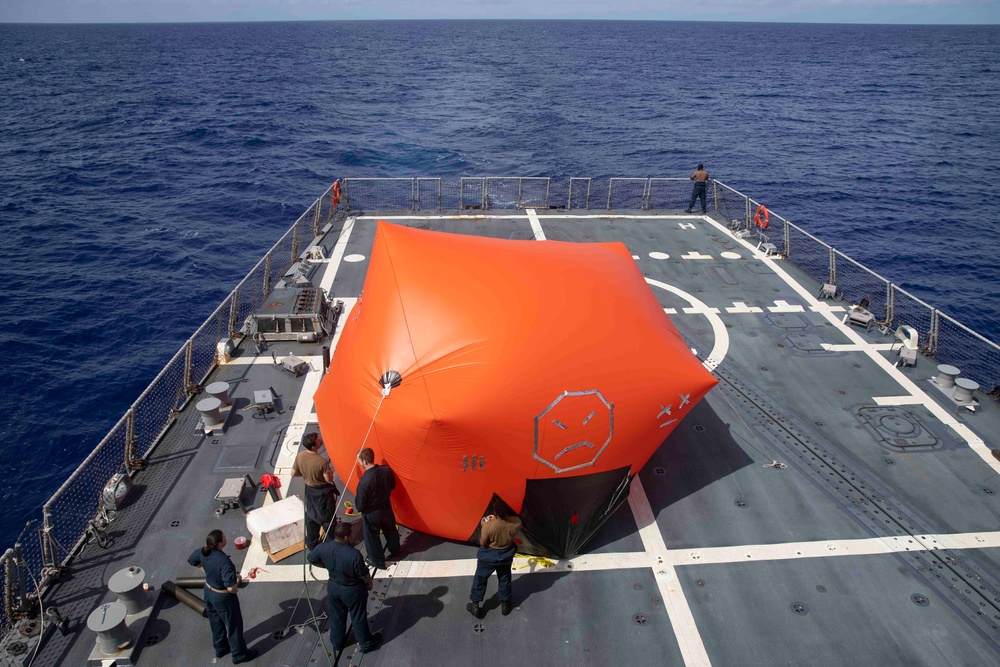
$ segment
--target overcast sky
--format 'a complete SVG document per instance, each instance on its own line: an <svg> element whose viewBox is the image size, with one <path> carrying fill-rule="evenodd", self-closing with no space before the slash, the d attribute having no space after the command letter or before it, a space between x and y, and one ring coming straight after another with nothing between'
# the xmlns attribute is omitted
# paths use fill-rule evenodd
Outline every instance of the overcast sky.
<svg viewBox="0 0 1000 667"><path fill-rule="evenodd" d="M741 21L842 22L855 23L953 23L1000 24L1000 0L569 0L0 0L0 22L159 22L291 20L476 18L534 18Z"/></svg>

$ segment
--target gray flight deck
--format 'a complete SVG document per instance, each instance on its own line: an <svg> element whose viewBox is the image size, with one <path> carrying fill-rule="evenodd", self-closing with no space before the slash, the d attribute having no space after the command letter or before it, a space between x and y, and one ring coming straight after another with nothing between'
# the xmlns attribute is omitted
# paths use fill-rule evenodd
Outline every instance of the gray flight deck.
<svg viewBox="0 0 1000 667"><path fill-rule="evenodd" d="M477 621L465 611L476 547L404 530L404 558L378 574L369 605L372 627L385 635L382 649L362 657L354 644L342 656L325 656L309 607L325 614L325 582L296 555L277 564L255 559L262 569L239 593L249 645L261 652L254 665L598 665L983 665L1000 663L1000 465L989 451L1000 446L1000 408L981 393L976 414L960 408L933 385L937 361L921 355L915 367L895 368L894 337L841 323L850 302L817 299L821 285L781 257L766 257L751 240L734 237L721 217L628 211L512 210L477 215L362 212L337 221L323 233L325 288L350 308L361 291L379 217L412 227L506 239L624 243L685 340L715 373L720 382L674 431L635 479L629 497L578 557L561 561L522 557L515 560L514 612L501 617L494 578L487 593L486 618ZM200 574L185 562L210 529L222 528L231 539L227 551L247 575L254 548L237 552L231 540L249 532L239 508L217 516L214 496L225 479L248 474L255 481L294 454L301 433L317 429L310 398L322 371L322 342L272 342L261 355L244 339L230 362L215 369L206 382L230 382L234 406L221 434L198 433L199 415L191 400L134 476L136 488L112 524L108 549L88 544L44 598L73 620L66 638L49 629L35 665L84 665L95 641L85 619L100 603L113 599L106 589L110 575L132 564L145 569L158 601L140 639L137 665L213 665L208 621L158 591L164 580ZM298 378L272 362L291 352L309 362L309 370ZM271 388L277 397L274 413L254 414L253 391ZM267 492L251 488L245 498L250 509L269 502ZM303 492L283 467L282 496Z"/></svg>

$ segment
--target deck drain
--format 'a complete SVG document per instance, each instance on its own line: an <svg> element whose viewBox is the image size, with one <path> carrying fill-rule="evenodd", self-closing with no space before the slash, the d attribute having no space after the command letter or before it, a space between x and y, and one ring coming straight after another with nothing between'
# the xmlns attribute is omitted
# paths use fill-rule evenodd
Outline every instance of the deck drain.
<svg viewBox="0 0 1000 667"><path fill-rule="evenodd" d="M666 472L664 468L662 467L655 467L653 471L655 475L662 475Z"/></svg>
<svg viewBox="0 0 1000 667"><path fill-rule="evenodd" d="M644 587L643 585L639 583L635 583L634 585L633 583L633 588L638 591L643 589Z"/></svg>
<svg viewBox="0 0 1000 667"><path fill-rule="evenodd" d="M795 603L790 606L790 608L795 614L799 615L803 615L803 616L808 614L808 609L804 604Z"/></svg>
<svg viewBox="0 0 1000 667"><path fill-rule="evenodd" d="M704 587L705 585L705 581L700 579L696 581L696 585L699 587Z"/></svg>
<svg viewBox="0 0 1000 667"><path fill-rule="evenodd" d="M634 622L638 625L645 625L647 622L647 617L642 614L636 614L634 617Z"/></svg>
<svg viewBox="0 0 1000 667"><path fill-rule="evenodd" d="M181 522L178 520L172 520L170 523L170 527L174 527L175 528L180 526Z"/></svg>
<svg viewBox="0 0 1000 667"><path fill-rule="evenodd" d="M694 428L695 431L699 431L700 432L705 430L705 427L702 425L695 425Z"/></svg>
<svg viewBox="0 0 1000 667"><path fill-rule="evenodd" d="M474 633L478 634L482 634L485 630L485 626L481 623L478 623L474 624L473 629Z"/></svg>
<svg viewBox="0 0 1000 667"><path fill-rule="evenodd" d="M160 639L159 635L154 634L146 638L145 643L146 646L152 646L158 643Z"/></svg>
<svg viewBox="0 0 1000 667"><path fill-rule="evenodd" d="M918 594L914 594L910 598L912 602L918 606L929 606L929 599L922 595Z"/></svg>
<svg viewBox="0 0 1000 667"><path fill-rule="evenodd" d="M736 506L742 508L746 508L748 503L744 500L740 499L737 499L734 501Z"/></svg>
<svg viewBox="0 0 1000 667"><path fill-rule="evenodd" d="M815 424L816 426L821 427L824 425L822 421L816 421Z"/></svg>
<svg viewBox="0 0 1000 667"><path fill-rule="evenodd" d="M886 457L883 460L886 465L894 465L895 461L891 458Z"/></svg>
<svg viewBox="0 0 1000 667"><path fill-rule="evenodd" d="M816 589L818 592L823 593L827 592L827 588L825 586L821 585L816 585Z"/></svg>
<svg viewBox="0 0 1000 667"><path fill-rule="evenodd" d="M983 490L987 495L994 495L995 491L992 489L988 487L984 487Z"/></svg>
<svg viewBox="0 0 1000 667"><path fill-rule="evenodd" d="M761 366L760 369L762 371L768 371L768 367L764 366Z"/></svg>

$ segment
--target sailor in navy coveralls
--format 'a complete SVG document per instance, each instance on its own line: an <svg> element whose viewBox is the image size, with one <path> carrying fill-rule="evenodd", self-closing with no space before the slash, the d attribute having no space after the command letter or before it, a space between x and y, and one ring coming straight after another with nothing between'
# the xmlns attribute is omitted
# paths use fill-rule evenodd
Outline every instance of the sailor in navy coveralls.
<svg viewBox="0 0 1000 667"><path fill-rule="evenodd" d="M359 452L357 459L365 471L357 486L355 506L363 515L364 538L366 551L372 566L381 569L386 569L384 548L381 541L380 531L386 535L386 546L393 557L400 553L400 539L395 517L390 502L390 495L395 486L395 476L388 466L374 464L374 451L367 447Z"/></svg>
<svg viewBox="0 0 1000 667"><path fill-rule="evenodd" d="M226 538L221 530L213 530L207 535L206 545L195 550L188 559L189 564L205 572L204 598L208 618L211 628L216 657L220 658L231 652L234 664L240 664L254 659L257 653L247 649L243 636L243 622L239 601L237 595L239 580L235 567L230 558L222 550L226 545Z"/></svg>
<svg viewBox="0 0 1000 667"><path fill-rule="evenodd" d="M322 542L308 552L307 557L310 563L324 567L329 571L327 593L330 618L330 639L334 652L345 649L346 622L349 614L354 633L362 653L373 651L380 645L382 638L381 633L372 634L369 628L367 616L367 591L372 589L372 579L361 554L348 541L351 535L351 526L343 522L335 524L333 541Z"/></svg>

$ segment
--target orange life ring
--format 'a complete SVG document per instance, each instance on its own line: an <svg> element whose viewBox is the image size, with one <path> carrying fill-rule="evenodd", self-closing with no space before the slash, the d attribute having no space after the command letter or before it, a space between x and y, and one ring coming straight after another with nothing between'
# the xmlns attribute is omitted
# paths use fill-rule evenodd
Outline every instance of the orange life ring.
<svg viewBox="0 0 1000 667"><path fill-rule="evenodd" d="M753 218L755 225L765 230L769 224L769 211L763 204L759 204Z"/></svg>
<svg viewBox="0 0 1000 667"><path fill-rule="evenodd" d="M341 188L339 179L334 182L332 188L331 203L333 208L336 208L341 200Z"/></svg>

